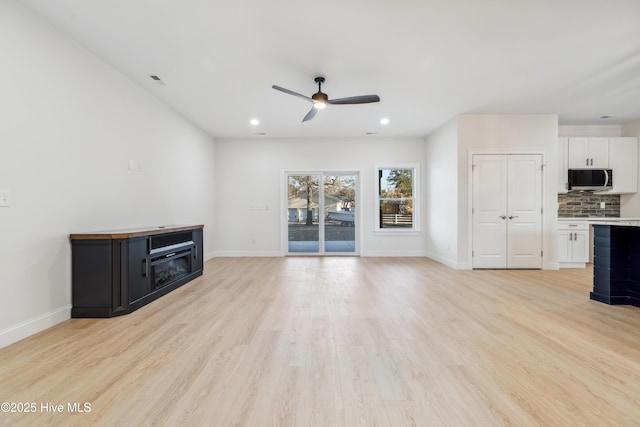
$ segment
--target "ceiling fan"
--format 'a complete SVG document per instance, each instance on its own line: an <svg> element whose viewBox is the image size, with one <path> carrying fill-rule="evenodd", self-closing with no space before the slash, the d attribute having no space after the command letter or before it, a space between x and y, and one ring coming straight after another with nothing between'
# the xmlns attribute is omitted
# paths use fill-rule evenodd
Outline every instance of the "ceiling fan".
<svg viewBox="0 0 640 427"><path fill-rule="evenodd" d="M321 91L321 84L325 82L325 77L316 77L314 82L318 83L318 92L309 97L301 94L281 87L273 84L272 88L285 93L299 97L312 103L313 105L311 109L303 119L302 122L308 121L313 119L319 109L325 108L327 104L337 105L344 104L360 104L377 102L381 101L378 95L367 95L342 98L330 100L327 95Z"/></svg>

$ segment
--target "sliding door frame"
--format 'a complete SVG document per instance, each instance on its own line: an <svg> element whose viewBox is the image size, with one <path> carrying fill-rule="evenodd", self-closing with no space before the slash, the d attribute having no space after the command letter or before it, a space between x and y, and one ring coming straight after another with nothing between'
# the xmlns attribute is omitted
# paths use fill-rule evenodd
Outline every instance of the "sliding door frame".
<svg viewBox="0 0 640 427"><path fill-rule="evenodd" d="M281 191L281 256L360 256L360 243L362 210L361 191L361 174L360 170L354 169L282 169L280 183ZM289 252L288 227L288 177L292 175L320 175L319 192L319 251L315 253L299 252L301 253ZM355 190L355 219L354 230L355 248L354 252L325 252L325 229L324 206L324 177L333 175L352 175L356 177Z"/></svg>

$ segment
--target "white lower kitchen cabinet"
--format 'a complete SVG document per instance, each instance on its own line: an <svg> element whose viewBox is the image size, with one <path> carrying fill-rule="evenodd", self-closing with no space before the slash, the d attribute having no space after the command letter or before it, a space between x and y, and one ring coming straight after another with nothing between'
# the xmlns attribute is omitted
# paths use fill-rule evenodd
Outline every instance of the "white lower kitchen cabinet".
<svg viewBox="0 0 640 427"><path fill-rule="evenodd" d="M576 222L560 221L558 228L558 260L560 268L584 268L589 259L589 224L585 222Z"/></svg>

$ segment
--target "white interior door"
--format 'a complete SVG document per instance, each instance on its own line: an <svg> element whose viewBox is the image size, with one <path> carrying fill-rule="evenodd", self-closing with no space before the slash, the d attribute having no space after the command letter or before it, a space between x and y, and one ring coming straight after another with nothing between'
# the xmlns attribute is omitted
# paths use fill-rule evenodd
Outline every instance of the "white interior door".
<svg viewBox="0 0 640 427"><path fill-rule="evenodd" d="M507 224L507 268L529 268L536 269L542 267L542 186L541 155L509 155L508 159Z"/></svg>
<svg viewBox="0 0 640 427"><path fill-rule="evenodd" d="M507 229L507 155L479 155L473 157L473 179L472 183L473 199L473 268L507 268L507 247L506 243Z"/></svg>
<svg viewBox="0 0 640 427"><path fill-rule="evenodd" d="M472 245L473 268L541 268L542 264L541 248L542 242L542 190L541 155L473 155L472 201L473 229L472 236L473 240Z"/></svg>

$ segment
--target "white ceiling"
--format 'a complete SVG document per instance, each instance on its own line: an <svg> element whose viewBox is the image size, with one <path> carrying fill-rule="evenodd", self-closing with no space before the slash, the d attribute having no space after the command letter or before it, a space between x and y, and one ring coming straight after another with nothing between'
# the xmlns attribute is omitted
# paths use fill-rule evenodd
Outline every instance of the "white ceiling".
<svg viewBox="0 0 640 427"><path fill-rule="evenodd" d="M26 5L215 137L252 137L259 132L271 137L356 137L371 132L384 136L424 136L457 115L472 113L529 114L544 113L559 114L560 124L617 124L640 118L640 0L323 0L109 0L21 0ZM329 106L310 122L300 123L311 106L301 99L271 89L273 84L310 96L318 89L313 80L318 74L327 78L322 90L331 98L375 94L382 98L377 104ZM149 75L158 75L166 85L152 81ZM258 127L249 125L251 117L260 119ZM391 122L384 127L379 120L387 116Z"/></svg>

